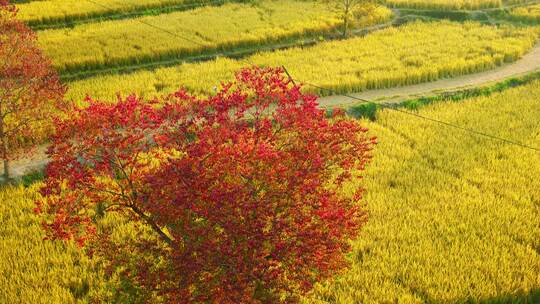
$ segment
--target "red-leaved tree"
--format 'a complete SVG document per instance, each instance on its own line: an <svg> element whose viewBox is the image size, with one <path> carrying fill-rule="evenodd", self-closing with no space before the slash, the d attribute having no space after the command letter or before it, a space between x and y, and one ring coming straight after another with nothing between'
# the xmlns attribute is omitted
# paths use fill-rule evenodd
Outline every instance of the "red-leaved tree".
<svg viewBox="0 0 540 304"><path fill-rule="evenodd" d="M9 161L18 157L34 145L41 142L53 129L51 117L61 105L65 89L59 82L56 72L51 68L51 64L38 47L36 35L22 22L16 19L16 9L5 0L0 0L0 157L3 161L5 179L10 179L10 172Z"/></svg>
<svg viewBox="0 0 540 304"><path fill-rule="evenodd" d="M181 91L160 100L146 102L135 96L109 104L88 99L89 105L76 111L68 120L58 122L49 152L52 161L46 171L48 177L36 209L47 216L44 226L49 238L74 240L108 261L110 267L121 266L124 275L148 293L170 303L265 303L294 302L317 281L329 277L346 265L345 254L365 217L358 203L362 190L351 196L340 195L343 184L359 175L370 158L370 151L375 141L359 123L339 113L328 119L324 111L317 108L316 97L304 94L284 76L281 69L263 69L255 67L238 72L235 82L227 84L214 96L202 99ZM126 237L123 243L111 235L115 230L100 226L100 215L112 212L125 222L132 223L140 237Z"/></svg>

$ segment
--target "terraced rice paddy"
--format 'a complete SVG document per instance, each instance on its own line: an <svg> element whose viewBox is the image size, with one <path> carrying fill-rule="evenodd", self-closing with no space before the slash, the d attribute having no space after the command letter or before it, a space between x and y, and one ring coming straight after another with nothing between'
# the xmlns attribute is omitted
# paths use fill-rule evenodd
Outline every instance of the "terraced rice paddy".
<svg viewBox="0 0 540 304"><path fill-rule="evenodd" d="M125 65L135 65L152 61L169 60L203 53L229 51L241 48L265 45L307 36L316 36L337 30L341 25L341 21L335 12L329 11L327 5L308 2L279 0L281 1L264 1L257 5L237 4L228 4L218 7L207 7L181 12L123 20L101 22L98 27L93 23L81 25L74 28L39 31L39 40L47 55L52 58L56 68L62 72L72 72ZM391 12L385 8L379 8L374 13L360 21L361 27L390 20Z"/></svg>
<svg viewBox="0 0 540 304"><path fill-rule="evenodd" d="M350 267L333 280L320 282L302 303L540 303L540 152L465 132L448 126L452 124L540 148L540 84L538 80L499 93L452 102L440 102L414 110L414 114L445 122L441 124L388 109L378 111L374 120L361 122L379 139L374 158L362 180L355 181L342 190L348 196L361 184L367 189L364 201L369 217L349 253ZM137 93L148 98L168 94L182 87L195 94L211 94L241 68L255 64L259 66L285 66L297 82L308 82L342 93L405 86L488 70L518 60L538 42L539 28L520 24L517 20L540 21L540 6L534 5L509 9L515 20L503 19L505 25L492 26L476 22L412 21L361 35L337 38L343 25L339 14L328 3L290 0L231 1L157 0L23 0L19 5L19 17L32 25L56 28L38 31L39 43L66 79L90 72L97 76L67 82L67 98L80 105L88 94L95 99L114 101L117 94ZM29 187L7 185L0 188L0 303L141 303L138 290L116 273L106 276L102 263L71 243L44 241L39 219L32 210L39 183ZM388 7L436 11L442 14L451 10L482 10L526 3L521 0L386 0ZM388 22L396 16L385 6L355 14L352 27L357 30ZM119 217L104 217L101 224L113 229L112 237L118 239L134 237L132 228ZM234 57L228 55L264 47L270 48L290 43L297 46ZM330 92L305 85L304 90L322 95ZM217 54L216 60L201 60ZM309 40L309 46L298 46Z"/></svg>
<svg viewBox="0 0 540 304"><path fill-rule="evenodd" d="M0 218L2 222L0 246L0 288L0 303L74 303L78 297L82 300L87 299L88 289L96 289L100 284L99 275L95 275L92 262L74 245L67 245L60 242L43 242L44 235L38 217L33 213L35 193L35 188L27 189L20 187L11 187L0 190Z"/></svg>
<svg viewBox="0 0 540 304"><path fill-rule="evenodd" d="M67 97L80 102L87 94L99 99L113 100L118 92L142 94L149 97L170 93L182 86L195 93L209 93L221 82L232 78L234 72L244 66L254 64L265 66L275 66L286 65L290 73L301 81L309 81L340 92L348 92L405 85L423 82L490 69L501 64L518 59L536 43L537 33L534 29L521 29L506 27L497 28L473 23L462 24L449 22L425 23L417 22L397 28L386 29L364 37L321 43L309 48L296 48L274 52L265 52L239 60L224 58L202 63L190 63L149 71L142 71L129 74L99 76L71 83ZM321 94L329 94L324 91L315 92Z"/></svg>
<svg viewBox="0 0 540 304"><path fill-rule="evenodd" d="M182 5L187 6L204 2L180 0L101 0L97 1L75 0L38 0L36 1L24 2L18 5L19 13L17 17L30 24L35 24L69 22L80 19L102 17L110 15L134 12L140 10L161 8Z"/></svg>
<svg viewBox="0 0 540 304"><path fill-rule="evenodd" d="M496 8L502 7L506 5L518 4L528 2L525 0L457 0L387 0L386 2L389 6L396 7L416 9L452 10L474 10Z"/></svg>
<svg viewBox="0 0 540 304"><path fill-rule="evenodd" d="M482 301L508 301L519 299L531 303L539 299L540 275L540 227L537 222L540 215L540 153L475 136L392 111L381 111L376 122L362 121L379 139L375 159L362 182L369 190L365 198L370 220L357 240L353 241L352 267L335 281L321 284L310 297L305 299L305 303L382 303L393 302L406 303ZM1 270L17 280L3 279L0 283L0 302L24 303L37 298L31 303L72 302L86 299L91 295L111 295L110 286L120 286L118 281L98 281L91 271L92 264L71 246L41 242L42 235L32 209L33 189L7 188L0 193L3 203L0 207L0 214L3 225L0 231L5 237L0 240ZM540 82L535 83L486 97L476 98L456 103L441 103L421 109L419 114L533 145L540 143L540 126L537 122L540 112ZM357 185L352 184L344 192L352 191ZM21 294L20 289L30 290Z"/></svg>
<svg viewBox="0 0 540 304"><path fill-rule="evenodd" d="M486 303L535 303L540 300L540 159L540 153L482 137L389 110L380 112L375 123L364 122L380 140L375 160L363 182L370 191L365 199L370 215L368 224L355 242L351 258L354 266L333 284L324 285L318 289L317 298L334 303L459 303L467 302ZM418 114L538 147L540 143L540 81L531 84L490 96L477 98L455 103L441 103L421 109Z"/></svg>
<svg viewBox="0 0 540 304"><path fill-rule="evenodd" d="M520 7L513 9L510 13L511 16L518 18L520 18L531 21L539 21L540 19L540 4L535 4L528 6Z"/></svg>

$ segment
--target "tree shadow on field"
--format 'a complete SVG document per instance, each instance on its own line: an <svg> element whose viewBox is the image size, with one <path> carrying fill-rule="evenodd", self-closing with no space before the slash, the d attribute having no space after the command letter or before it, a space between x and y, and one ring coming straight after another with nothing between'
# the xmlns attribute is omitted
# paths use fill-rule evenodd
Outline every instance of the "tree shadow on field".
<svg viewBox="0 0 540 304"><path fill-rule="evenodd" d="M510 294L492 298L484 299L477 302L476 303L485 304L504 304L508 303L529 304L540 304L540 289L534 289L528 292L519 292L514 294ZM469 303L474 303L474 302L469 301Z"/></svg>
<svg viewBox="0 0 540 304"><path fill-rule="evenodd" d="M484 304L540 304L540 289L534 289L528 292L517 292L512 294L508 294L490 298L480 299L464 299L456 301L457 303Z"/></svg>
<svg viewBox="0 0 540 304"><path fill-rule="evenodd" d="M423 303L436 304L448 304L452 303L469 304L540 304L540 288L536 288L528 292L519 291L515 293L510 294L510 293L494 297L478 299L476 298L465 298L457 299L449 301L439 301L431 297L425 293L419 290L412 290L414 294L421 298Z"/></svg>

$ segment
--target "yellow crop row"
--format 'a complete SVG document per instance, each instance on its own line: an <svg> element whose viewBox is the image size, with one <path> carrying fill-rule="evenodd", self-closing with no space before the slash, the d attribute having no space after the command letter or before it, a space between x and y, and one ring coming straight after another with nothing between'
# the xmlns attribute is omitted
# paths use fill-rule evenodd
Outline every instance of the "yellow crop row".
<svg viewBox="0 0 540 304"><path fill-rule="evenodd" d="M386 110L379 113L377 123L363 122L380 141L374 152L374 159L361 183L368 189L364 200L369 213L369 221L353 244L352 268L333 283L319 286L313 298L308 303L500 303L538 303L540 296L540 153L465 132L401 113ZM440 103L420 110L419 114L540 148L540 81L487 97L476 98L457 103ZM350 185L351 192L356 185Z"/></svg>
<svg viewBox="0 0 540 304"><path fill-rule="evenodd" d="M38 183L28 188L20 186L3 186L0 190L0 219L2 224L0 228L0 284L0 303L21 304L58 304L85 303L133 303L131 297L137 292L124 282L116 271L105 275L104 262L95 258L91 258L73 243L68 243L61 241L44 240L45 235L40 224L42 220L32 211L35 207L34 202L38 196L37 189L42 184ZM100 220L100 229L114 228L109 237L118 242L122 242L127 238L135 237L135 233L147 232L143 229L135 229L136 224L128 223L118 215L110 214Z"/></svg>
<svg viewBox="0 0 540 304"><path fill-rule="evenodd" d="M376 122L362 121L379 139L373 160L360 183L368 189L364 200L370 219L353 244L350 269L334 281L320 284L305 303L462 303L466 302L505 303L537 303L529 298L540 289L540 167L540 153L473 135L441 125L392 111L381 111ZM43 242L38 220L31 210L35 189L7 188L0 191L0 236L0 303L73 303L104 294L103 303L127 303L113 297L117 282L101 280L99 275L92 274L95 261L89 260L72 246L65 246L57 242ZM540 81L490 96L456 103L441 103L421 109L419 114L540 147ZM119 225L117 219L107 224L116 226L114 238L125 237L135 230ZM344 191L351 194L358 184L352 182Z"/></svg>
<svg viewBox="0 0 540 304"><path fill-rule="evenodd" d="M416 9L432 9L455 10L471 10L502 7L504 5L520 3L527 1L525 0L457 0L386 0L386 2L389 6Z"/></svg>
<svg viewBox="0 0 540 304"><path fill-rule="evenodd" d="M33 1L26 3L17 4L19 11L18 18L26 22L32 23L63 22L79 19L95 17L103 15L120 14L140 10L157 8L188 3L194 3L184 0L97 0L93 1L81 0L45 0L41 1Z"/></svg>
<svg viewBox="0 0 540 304"><path fill-rule="evenodd" d="M230 50L244 46L265 44L302 36L310 33L314 34L324 33L337 29L342 23L336 13L329 10L328 5L313 2L284 0L270 1L266 0L256 5L231 3L218 7L205 7L187 11L125 20L109 21L96 24L85 24L69 29L46 30L39 32L39 41L46 54L52 59L55 67L61 71L67 70L74 71L112 66L138 64L158 60L164 60L212 51ZM371 14L362 18L360 22L364 25L385 21L391 17L391 11L386 8L380 7Z"/></svg>
<svg viewBox="0 0 540 304"><path fill-rule="evenodd" d="M519 7L514 9L510 12L511 16L522 18L529 20L534 21L540 20L540 4L534 4L536 5L532 5L523 7Z"/></svg>
<svg viewBox="0 0 540 304"><path fill-rule="evenodd" d="M432 23L415 22L398 28L385 29L363 37L338 41L324 42L308 48L295 48L281 51L261 53L241 60L222 58L208 62L184 64L152 71L141 71L124 75L112 75L100 76L70 83L67 97L77 101L82 100L87 94L98 99L113 100L118 92L125 94L136 93L151 97L169 93L183 86L195 93L206 93L213 92L213 88L221 82L232 78L234 72L253 63L262 66L286 66L291 74L300 81L309 81L340 92L348 92L413 84L490 69L506 62L514 61L530 50L537 40L537 29L483 26L477 23L467 23L463 24L444 21ZM322 94L328 94L327 91L313 91Z"/></svg>
<svg viewBox="0 0 540 304"><path fill-rule="evenodd" d="M73 245L67 245L61 242L43 242L44 235L37 217L33 212L35 193L34 189L15 188L11 187L0 190L0 219L2 223L0 227L0 272L0 303L11 303L15 304L30 303L42 304L57 303L75 303L78 296L80 301L87 297L86 291L89 286L96 286L100 284L98 276L94 274L91 261Z"/></svg>

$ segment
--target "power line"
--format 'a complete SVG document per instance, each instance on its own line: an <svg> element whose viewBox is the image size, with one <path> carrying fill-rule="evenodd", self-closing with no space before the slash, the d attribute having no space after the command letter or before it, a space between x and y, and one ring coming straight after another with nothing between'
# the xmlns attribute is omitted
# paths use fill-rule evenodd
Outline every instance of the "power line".
<svg viewBox="0 0 540 304"><path fill-rule="evenodd" d="M165 28L160 27L147 22L146 22L140 18L134 19L134 20L140 23L158 30L173 36L184 40L195 44L206 48L209 46L205 44L186 37L178 34L178 33L173 32ZM86 0L86 1L107 9L112 9L112 8L105 5L92 0ZM225 3L228 1L224 0L219 0L217 1L210 1L206 3ZM245 58L242 60L252 65L256 66L257 65L250 61ZM217 54L215 55L222 55L227 57L227 53L222 52Z"/></svg>
<svg viewBox="0 0 540 304"><path fill-rule="evenodd" d="M97 15L93 17L88 17L75 19L69 24L78 25L92 23L99 21L106 21L119 20L137 17L142 17L146 16L145 11L151 11L152 15L157 11L159 14L185 10L191 8L193 9L209 5L227 4L227 0L219 0L181 4L172 5L168 6L143 8L142 10L137 10L115 13L116 9L92 1L86 0L86 1L98 6L111 10L113 14L101 15ZM65 23L61 23L53 22L54 23L37 24L30 27L35 30L42 30L63 28L67 27ZM121 5L121 4L117 2L115 3Z"/></svg>
<svg viewBox="0 0 540 304"><path fill-rule="evenodd" d="M202 43L201 43L171 31L161 27L154 25L143 20L139 18L133 20L143 24L171 35L173 36L204 47L208 47L209 46ZM102 4L92 0L86 0L86 1L107 9L113 9L110 7ZM225 1L220 1L218 2L222 3Z"/></svg>
<svg viewBox="0 0 540 304"><path fill-rule="evenodd" d="M204 48L209 47L209 45L196 41L187 37L174 32L162 27L157 26L153 24L149 23L145 21L140 18L136 18L135 21L163 32L175 37L179 38L197 45L204 47ZM86 0L86 1L107 9L113 9L110 7L92 0ZM208 4L223 3L227 3L227 1L225 0L219 0L218 1L214 1L204 2ZM249 61L244 58L243 60L248 63L253 65L257 65ZM216 55L222 55L226 56L229 54L222 52Z"/></svg>
<svg viewBox="0 0 540 304"><path fill-rule="evenodd" d="M540 148L532 147L520 142L514 141L483 132L442 121L415 113L402 110L383 104L379 104L379 106L398 112L443 125L473 134L514 145L535 151L540 153ZM168 30L144 21L140 19L136 19L136 21L176 37L207 48L207 45L193 40ZM333 93L335 95L342 96L357 100L366 103L372 103L371 101L350 95L339 93L331 89L326 88L306 82L303 83L313 87ZM294 79L283 64L282 67L287 75L294 85L297 85ZM89 2L104 8L110 9L112 8L92 0L85 0ZM246 60L245 61L253 65L256 65Z"/></svg>
<svg viewBox="0 0 540 304"><path fill-rule="evenodd" d="M456 129L469 133L485 137L496 141L500 141L509 144L517 146L537 152L540 152L540 148L533 147L520 142L515 141L472 129L453 124L448 122L429 117L415 113L403 110L384 104L376 104L384 108L401 113L425 120ZM339 93L333 90L307 82L301 82L304 84L323 90L333 93L333 95L346 97L366 103L373 103L372 101L365 99L346 94ZM291 81L294 81L285 67L284 65L283 67Z"/></svg>

